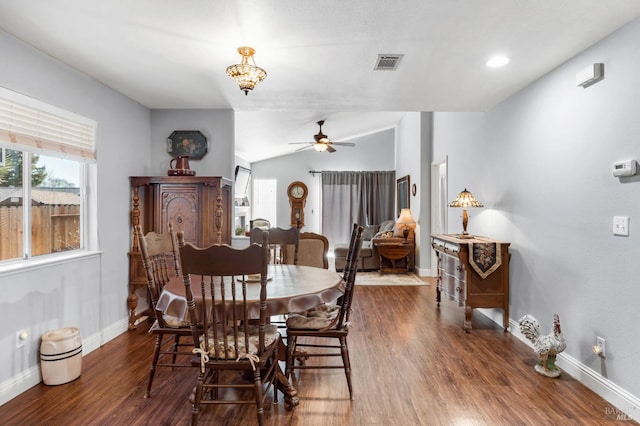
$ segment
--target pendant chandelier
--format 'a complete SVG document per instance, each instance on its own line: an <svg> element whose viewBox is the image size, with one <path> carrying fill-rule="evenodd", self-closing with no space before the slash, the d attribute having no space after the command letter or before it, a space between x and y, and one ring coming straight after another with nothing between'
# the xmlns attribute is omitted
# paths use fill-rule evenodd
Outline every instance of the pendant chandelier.
<svg viewBox="0 0 640 426"><path fill-rule="evenodd" d="M226 70L227 75L236 81L242 91L247 95L249 91L253 90L257 84L266 78L267 74L265 70L255 65L253 57L255 53L255 49L246 46L242 46L237 49L242 58L242 63L229 66ZM249 62L251 59L251 65Z"/></svg>

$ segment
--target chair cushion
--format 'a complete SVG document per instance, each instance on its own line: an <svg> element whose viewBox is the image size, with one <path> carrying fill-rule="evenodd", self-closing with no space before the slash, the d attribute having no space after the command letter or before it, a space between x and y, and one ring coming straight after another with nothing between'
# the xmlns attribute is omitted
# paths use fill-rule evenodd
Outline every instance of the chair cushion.
<svg viewBox="0 0 640 426"><path fill-rule="evenodd" d="M182 320L172 315L167 314L163 314L163 319L168 328L182 328L189 327L191 323L187 320Z"/></svg>
<svg viewBox="0 0 640 426"><path fill-rule="evenodd" d="M287 319L286 324L288 328L295 329L320 330L330 328L338 315L340 310L339 306L328 304L323 304L303 312L290 313Z"/></svg>
<svg viewBox="0 0 640 426"><path fill-rule="evenodd" d="M245 348L244 332L239 332L238 352L237 354L233 342L233 331L231 327L227 328L226 333L218 326L218 340L214 339L213 333L211 328L208 333L209 355L213 358L220 358L224 359L225 352L227 359L232 360L246 359L258 353L259 334L257 326L248 326L249 338L249 347ZM277 325L271 324L265 325L265 348L270 346L277 340L278 334ZM226 345L224 338L225 333L227 337Z"/></svg>

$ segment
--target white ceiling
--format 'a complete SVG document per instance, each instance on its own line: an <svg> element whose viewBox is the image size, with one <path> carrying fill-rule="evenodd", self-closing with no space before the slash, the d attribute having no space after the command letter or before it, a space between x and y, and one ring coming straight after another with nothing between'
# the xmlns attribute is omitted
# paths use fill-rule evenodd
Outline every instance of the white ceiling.
<svg viewBox="0 0 640 426"><path fill-rule="evenodd" d="M315 121L326 119L323 131L333 140L341 141L394 126L404 111L485 111L513 94L610 33L640 15L640 0L335 0L313 1L287 0L220 1L212 0L130 0L126 1L64 0L0 0L0 28L149 108L229 108L236 111L236 153L250 162L291 152L300 147L287 142L311 141L318 129ZM255 63L266 70L269 76L246 97L225 73L226 67L241 60L235 49L243 44L256 48ZM405 54L396 71L373 71L376 59L378 54ZM502 69L487 69L485 61L498 52L511 57L511 63ZM11 65L6 57L3 66Z"/></svg>

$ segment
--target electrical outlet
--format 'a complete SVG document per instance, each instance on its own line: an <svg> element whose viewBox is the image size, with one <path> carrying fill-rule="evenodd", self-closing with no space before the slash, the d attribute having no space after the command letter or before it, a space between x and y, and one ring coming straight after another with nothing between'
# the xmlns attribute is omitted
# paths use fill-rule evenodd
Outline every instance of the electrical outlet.
<svg viewBox="0 0 640 426"><path fill-rule="evenodd" d="M28 331L26 330L21 330L16 333L16 349L18 349L24 346L29 336Z"/></svg>
<svg viewBox="0 0 640 426"><path fill-rule="evenodd" d="M597 354L602 357L606 356L605 348L605 344L606 340L604 338L597 336L596 342Z"/></svg>

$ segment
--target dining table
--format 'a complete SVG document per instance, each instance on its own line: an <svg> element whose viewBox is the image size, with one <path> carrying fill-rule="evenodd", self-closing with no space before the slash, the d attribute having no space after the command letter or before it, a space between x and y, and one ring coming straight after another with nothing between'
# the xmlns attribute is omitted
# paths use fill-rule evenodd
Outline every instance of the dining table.
<svg viewBox="0 0 640 426"><path fill-rule="evenodd" d="M334 302L344 294L345 284L341 274L331 270L315 267L286 264L269 264L268 269L267 294L266 308L268 317L287 314L291 312L301 312L322 304ZM188 321L188 311L183 276L178 276L170 279L159 296L156 309L167 315L183 321ZM278 388L285 396L285 406L290 409L298 405L299 401L296 390L281 370L279 365L277 379ZM255 317L259 316L260 288L260 282L247 279L247 300ZM191 280L194 302L198 305L201 298L200 285L200 276L191 275Z"/></svg>

